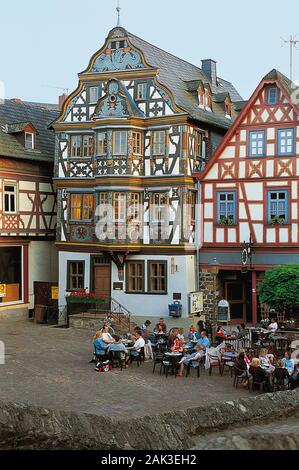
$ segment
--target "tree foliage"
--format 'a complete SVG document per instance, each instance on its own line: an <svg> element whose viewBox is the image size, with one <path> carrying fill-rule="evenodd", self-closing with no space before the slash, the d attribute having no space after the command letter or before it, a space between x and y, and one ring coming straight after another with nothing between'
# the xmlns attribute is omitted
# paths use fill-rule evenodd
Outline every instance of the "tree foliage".
<svg viewBox="0 0 299 470"><path fill-rule="evenodd" d="M299 265L288 265L280 266L266 272L264 279L259 286L259 294L260 302L268 305L278 311L288 310L299 305Z"/></svg>

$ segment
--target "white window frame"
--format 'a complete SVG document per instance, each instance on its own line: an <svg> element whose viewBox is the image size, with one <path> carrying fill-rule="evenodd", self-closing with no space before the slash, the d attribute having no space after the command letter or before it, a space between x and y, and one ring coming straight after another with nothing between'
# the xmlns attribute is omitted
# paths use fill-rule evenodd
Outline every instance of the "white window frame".
<svg viewBox="0 0 299 470"><path fill-rule="evenodd" d="M119 130L121 131L114 131L113 134L113 154L116 155L123 156L127 155L128 143L128 135L127 131ZM119 142L115 142L117 137L119 137ZM125 135L125 142L123 142L123 135Z"/></svg>
<svg viewBox="0 0 299 470"><path fill-rule="evenodd" d="M96 104L98 102L99 98L99 88L98 86L94 86L89 88L89 100L90 104ZM92 99L93 95L94 92L95 99ZM95 91L96 89L96 93Z"/></svg>
<svg viewBox="0 0 299 470"><path fill-rule="evenodd" d="M152 147L153 145L152 151L152 155L157 156L164 156L166 151L166 131L164 130L156 130L158 131L153 131L152 142Z"/></svg>
<svg viewBox="0 0 299 470"><path fill-rule="evenodd" d="M35 142L34 133L30 132L25 132L25 149L28 150L34 150L35 146ZM31 146L28 147L27 144L27 136L31 136L32 140L31 142Z"/></svg>
<svg viewBox="0 0 299 470"><path fill-rule="evenodd" d="M139 83L137 84L136 101L142 101L147 99L147 83Z"/></svg>
<svg viewBox="0 0 299 470"><path fill-rule="evenodd" d="M18 210L18 200L17 195L18 193L17 188L17 184L16 182L4 181L3 184L3 213L8 214L17 214ZM15 209L14 211L5 209L5 196L7 195L11 196L12 194L14 197L14 201ZM4 190L6 186L10 186L14 188L14 192ZM11 201L9 196L9 208L11 208Z"/></svg>

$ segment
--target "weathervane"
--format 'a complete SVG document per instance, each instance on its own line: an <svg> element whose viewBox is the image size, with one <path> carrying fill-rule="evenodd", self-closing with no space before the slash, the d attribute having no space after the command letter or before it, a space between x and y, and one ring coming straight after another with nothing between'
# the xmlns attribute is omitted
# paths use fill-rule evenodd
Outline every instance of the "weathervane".
<svg viewBox="0 0 299 470"><path fill-rule="evenodd" d="M290 39L288 40L281 38L282 40L285 44L289 44L290 48L290 80L292 80L293 70L293 49L296 48L296 47L299 42L298 38L297 40L296 37L297 36L290 35Z"/></svg>
<svg viewBox="0 0 299 470"><path fill-rule="evenodd" d="M120 14L121 10L120 5L120 1L118 0L117 2L117 6L116 10L118 15L118 20L117 25L119 28L120 24Z"/></svg>

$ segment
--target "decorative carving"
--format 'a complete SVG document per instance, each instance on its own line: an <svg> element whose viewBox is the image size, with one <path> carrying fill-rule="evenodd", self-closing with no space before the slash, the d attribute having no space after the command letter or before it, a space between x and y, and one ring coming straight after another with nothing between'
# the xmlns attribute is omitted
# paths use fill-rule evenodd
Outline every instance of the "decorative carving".
<svg viewBox="0 0 299 470"><path fill-rule="evenodd" d="M80 242L88 241L92 239L92 230L90 227L84 226L72 226L71 231L71 236L72 240L77 241L82 241Z"/></svg>
<svg viewBox="0 0 299 470"><path fill-rule="evenodd" d="M93 168L92 161L90 160L83 160L79 159L81 160L72 160L69 162L70 168L70 176L73 177L85 177L89 178L93 177Z"/></svg>
<svg viewBox="0 0 299 470"><path fill-rule="evenodd" d="M96 107L94 115L91 117L94 119L105 117L121 117L126 116L129 114L127 106L126 98L121 95L119 82L114 79L109 81L106 87L106 93L104 97L99 101Z"/></svg>
<svg viewBox="0 0 299 470"><path fill-rule="evenodd" d="M115 50L108 49L104 52L96 59L92 69L93 72L100 72L118 70L122 70L139 68L144 68L140 54L137 51L133 50L129 47L123 49L119 48Z"/></svg>

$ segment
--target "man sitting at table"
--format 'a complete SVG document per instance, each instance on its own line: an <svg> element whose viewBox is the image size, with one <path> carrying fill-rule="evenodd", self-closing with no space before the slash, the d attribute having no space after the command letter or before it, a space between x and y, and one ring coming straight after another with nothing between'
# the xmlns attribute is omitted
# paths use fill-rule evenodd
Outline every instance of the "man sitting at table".
<svg viewBox="0 0 299 470"><path fill-rule="evenodd" d="M154 331L156 333L165 333L165 335L167 331L167 327L165 323L163 318L160 318L159 322L156 325Z"/></svg>
<svg viewBox="0 0 299 470"><path fill-rule="evenodd" d="M201 362L203 355L202 345L196 344L195 348L195 352L189 355L184 356L179 363L180 367L180 369L178 375L179 377L183 377L184 367L189 365L193 366L197 366L200 360Z"/></svg>
<svg viewBox="0 0 299 470"><path fill-rule="evenodd" d="M132 356L137 357L140 353L141 349L144 348L145 344L145 340L143 339L141 330L136 330L135 334L134 335L136 339L134 345L131 347L127 347L128 355L126 359L126 367L128 367L128 363L131 355Z"/></svg>
<svg viewBox="0 0 299 470"><path fill-rule="evenodd" d="M108 325L104 325L102 332L102 341L108 345L114 343L115 341L114 339L109 332L109 328Z"/></svg>
<svg viewBox="0 0 299 470"><path fill-rule="evenodd" d="M210 342L207 336L207 334L206 330L202 330L201 334L201 338L197 341L196 347L199 345L202 352L202 356L205 355L206 348L209 348L210 346Z"/></svg>

